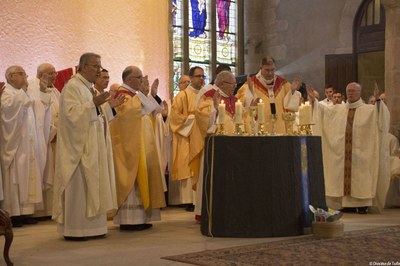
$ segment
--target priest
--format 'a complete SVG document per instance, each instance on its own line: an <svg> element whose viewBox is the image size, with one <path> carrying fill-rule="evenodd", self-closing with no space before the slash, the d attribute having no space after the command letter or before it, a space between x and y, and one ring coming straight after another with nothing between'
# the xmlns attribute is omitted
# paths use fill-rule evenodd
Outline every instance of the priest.
<svg viewBox="0 0 400 266"><path fill-rule="evenodd" d="M387 107L382 101L378 101L376 105L365 104L361 98L361 85L352 81L346 88L347 103L330 106L326 106L313 99L314 103L313 118L316 123L317 128L322 137L322 146L324 167L325 185L327 204L331 209L339 209L366 214L369 210L380 211L384 206L389 183L389 153L387 144L389 123L389 113ZM308 90L308 94L312 97L312 92Z"/></svg>
<svg viewBox="0 0 400 266"><path fill-rule="evenodd" d="M37 205L42 203L42 177L39 158L41 158L39 149L35 118L32 106L33 102L26 92L27 88L27 76L24 69L20 66L10 66L6 71L6 78L7 82L1 100L1 117L0 121L1 131L0 137L1 157L1 167L3 179L3 183L4 199L1 203L1 208L5 210L10 214L14 227L20 227L25 223L29 224L36 223L34 219L27 216L33 214ZM46 85L42 82L41 89L45 89Z"/></svg>
<svg viewBox="0 0 400 266"><path fill-rule="evenodd" d="M59 233L67 240L87 240L91 238L104 237L107 232L107 212L116 208L116 199L115 182L112 147L106 144L111 142L107 118L99 107L109 99L109 92L100 93L96 96L93 87L93 83L101 73L101 59L99 55L92 53L85 53L80 57L78 73L71 78L65 86L61 94L60 100L59 121L57 136L56 165L54 184L54 194L53 219L57 220Z"/></svg>
<svg viewBox="0 0 400 266"><path fill-rule="evenodd" d="M267 56L262 59L260 69L256 75L248 78L247 82L238 90L236 96L244 105L246 109L255 104L261 100L265 105L265 123L267 131L271 132L272 128L272 123L271 121L272 115L276 115L276 121L275 128L276 132L281 134L286 133L285 124L282 118L282 114L285 112L296 112L300 106L301 94L298 90L300 87L300 83L297 79L291 84L282 77L275 74L276 67L274 58ZM245 124L249 126L248 120L250 116L245 116Z"/></svg>
<svg viewBox="0 0 400 266"><path fill-rule="evenodd" d="M122 74L123 83L116 94L116 96L125 95L126 99L125 103L116 108L117 116L111 124L112 140L115 153L114 159L116 168L118 205L118 211L114 219L114 224L119 224L121 230L145 230L152 227L151 221L156 221L161 219L160 208L165 207L164 189L162 179L164 179L164 172L161 173L160 164L155 143L153 123L153 118L155 113L159 112L163 109L149 93L149 89L144 82L147 77L143 76L141 69L135 66L127 66Z"/></svg>
<svg viewBox="0 0 400 266"><path fill-rule="evenodd" d="M204 85L204 70L198 66L190 68L189 75L191 82L186 89L179 92L174 99L169 117L169 123L173 133L172 162L172 168L170 172L172 180L179 183L179 187L174 204L187 204L186 211L194 211L195 194L193 190L196 186L199 174L201 153L204 140L201 135L202 130L198 126L207 126L209 115L199 116L195 116L195 112L197 108L196 99L200 90Z"/></svg>

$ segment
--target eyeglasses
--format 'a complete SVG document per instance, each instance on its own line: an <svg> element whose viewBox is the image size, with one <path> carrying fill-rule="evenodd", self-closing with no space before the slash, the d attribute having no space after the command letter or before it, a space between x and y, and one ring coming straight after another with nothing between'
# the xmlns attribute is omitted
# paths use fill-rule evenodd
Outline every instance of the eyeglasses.
<svg viewBox="0 0 400 266"><path fill-rule="evenodd" d="M206 79L205 78L207 77L204 75L199 75L201 74L197 75L193 75L193 77L200 78Z"/></svg>
<svg viewBox="0 0 400 266"><path fill-rule="evenodd" d="M223 82L236 87L237 85L237 83L236 82L232 83L227 81L223 81Z"/></svg>
<svg viewBox="0 0 400 266"><path fill-rule="evenodd" d="M27 73L20 71L22 72L14 72L10 74L17 74L23 77L27 78L29 76L25 74Z"/></svg>
<svg viewBox="0 0 400 266"><path fill-rule="evenodd" d="M48 74L48 75L52 76L56 76L59 74L57 72L53 71L46 74Z"/></svg>
<svg viewBox="0 0 400 266"><path fill-rule="evenodd" d="M134 76L132 77L140 80L144 79L143 78L143 76Z"/></svg>
<svg viewBox="0 0 400 266"><path fill-rule="evenodd" d="M93 64L85 64L93 67L94 67L94 68L102 70L103 69L101 65Z"/></svg>

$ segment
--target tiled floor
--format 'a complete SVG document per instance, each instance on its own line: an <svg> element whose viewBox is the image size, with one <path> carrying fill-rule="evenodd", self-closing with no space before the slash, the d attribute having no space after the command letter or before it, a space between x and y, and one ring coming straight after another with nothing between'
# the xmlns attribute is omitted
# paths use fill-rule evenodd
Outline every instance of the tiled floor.
<svg viewBox="0 0 400 266"><path fill-rule="evenodd" d="M166 208L162 213L162 221L154 223L153 228L140 232L122 232L110 222L108 236L104 239L92 240L84 242L71 242L63 240L56 232L56 224L52 221L41 222L37 224L14 229L14 240L9 254L15 266L34 265L122 265L186 265L186 264L160 259L160 257L185 253L194 252L210 249L215 249L278 240L283 238L254 238L250 239L226 238L212 238L201 235L200 230L200 225L194 220L193 213L189 213L179 208ZM358 230L383 226L400 224L400 209L387 209L381 214L360 215L356 214L345 214L342 219L345 225L345 231ZM0 239L0 246L4 244L4 238ZM4 265L4 261L0 260L0 265Z"/></svg>

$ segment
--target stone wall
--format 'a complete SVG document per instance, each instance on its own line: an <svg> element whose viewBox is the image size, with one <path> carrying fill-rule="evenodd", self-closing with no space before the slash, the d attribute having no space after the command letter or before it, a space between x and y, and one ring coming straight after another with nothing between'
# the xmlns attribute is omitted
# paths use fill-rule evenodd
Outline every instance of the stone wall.
<svg viewBox="0 0 400 266"><path fill-rule="evenodd" d="M296 77L301 77L304 82L313 84L316 89L322 92L325 84L325 55L332 54L352 53L352 33L354 17L362 0L267 0L254 0L245 2L245 73L258 71L260 59L265 55L272 55L277 61L278 73L290 80Z"/></svg>
<svg viewBox="0 0 400 266"><path fill-rule="evenodd" d="M24 0L2 0L0 4L1 25L0 32L0 80L4 80L4 74L7 67L11 65L21 65L31 77L36 75L36 68L40 63L47 62L54 64L57 69L64 69L78 64L79 56L85 52L95 52L101 55L103 67L110 71L110 83L121 82L121 74L126 65L137 65L142 67L144 73L149 75L150 81L159 76L160 82L160 93L163 98L168 97L169 63L169 45L168 1L162 0L153 1L145 0L117 0L113 1L93 0L61 0L57 1L39 0L34 1Z"/></svg>

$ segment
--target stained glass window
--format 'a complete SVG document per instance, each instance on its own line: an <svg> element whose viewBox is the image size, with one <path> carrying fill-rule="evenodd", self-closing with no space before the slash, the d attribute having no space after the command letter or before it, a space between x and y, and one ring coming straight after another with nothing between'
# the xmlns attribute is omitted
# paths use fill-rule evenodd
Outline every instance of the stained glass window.
<svg viewBox="0 0 400 266"><path fill-rule="evenodd" d="M238 28L237 24L238 8L237 4L238 0L172 0L172 22L173 26L172 43L173 41L174 94L178 92L177 85L177 81L182 74L188 74L190 67L199 66L203 68L206 76L205 83L207 84L214 78L212 73L215 69L217 65L222 63L227 64L231 67L232 71L236 71L237 67ZM216 14L212 18L211 14Z"/></svg>

